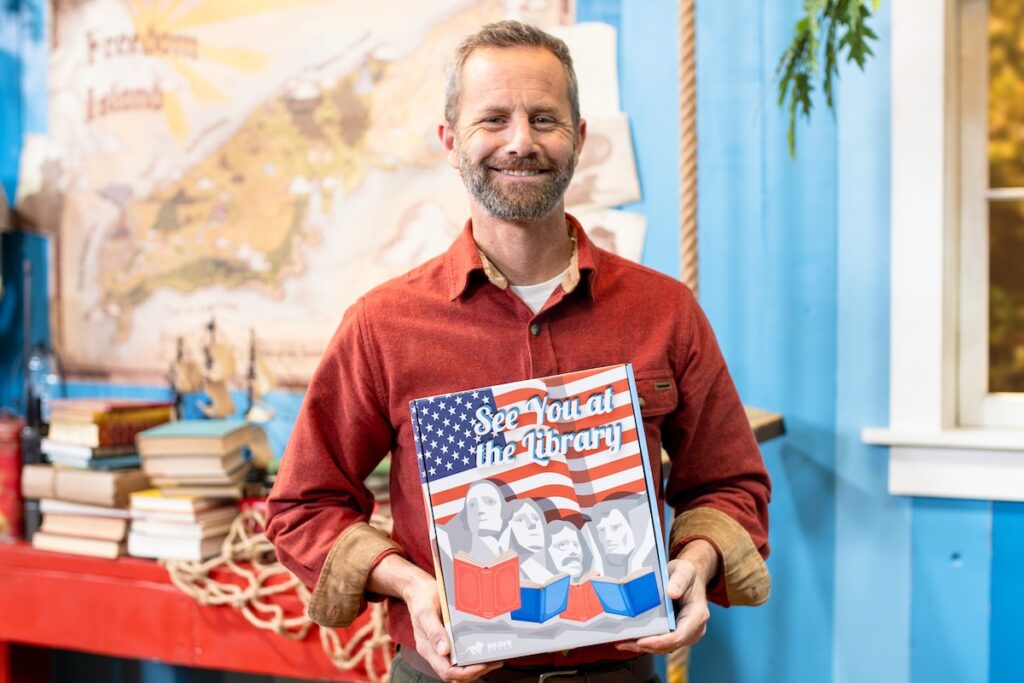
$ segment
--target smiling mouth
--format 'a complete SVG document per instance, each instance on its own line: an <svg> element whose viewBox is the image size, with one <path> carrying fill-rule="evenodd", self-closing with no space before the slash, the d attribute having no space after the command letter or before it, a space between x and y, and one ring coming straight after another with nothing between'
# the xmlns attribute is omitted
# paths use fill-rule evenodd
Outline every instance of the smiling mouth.
<svg viewBox="0 0 1024 683"><path fill-rule="evenodd" d="M533 170L517 170L509 169L493 168L492 170L503 175L515 177L529 177L541 175L547 171L537 169Z"/></svg>

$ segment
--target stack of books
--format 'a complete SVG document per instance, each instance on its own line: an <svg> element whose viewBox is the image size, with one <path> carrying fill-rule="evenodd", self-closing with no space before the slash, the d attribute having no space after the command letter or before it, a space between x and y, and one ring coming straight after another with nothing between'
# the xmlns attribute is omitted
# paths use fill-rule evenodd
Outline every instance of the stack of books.
<svg viewBox="0 0 1024 683"><path fill-rule="evenodd" d="M142 470L149 476L153 486L168 496L240 499L251 463L245 456L245 449L254 439L259 428L243 420L227 419L223 420L185 420L166 424L140 433L137 438Z"/></svg>
<svg viewBox="0 0 1024 683"><path fill-rule="evenodd" d="M51 413L48 434L42 441L42 450L50 462L65 466L98 469L138 468L139 462L135 447L135 436L140 432L172 420L174 406L171 402L130 399L56 399L51 402Z"/></svg>
<svg viewBox="0 0 1024 683"><path fill-rule="evenodd" d="M158 489L149 489L131 494L131 527L128 538L128 554L137 557L174 560L189 560L200 561L218 554L238 511L236 502L205 497L165 495Z"/></svg>
<svg viewBox="0 0 1024 683"><path fill-rule="evenodd" d="M44 550L108 558L116 558L124 553L129 520L128 504L130 493L148 488L149 482L139 469L104 470L68 468L43 464L24 465L22 472L22 492L25 498L39 499L42 518L41 528L32 535L32 547Z"/></svg>

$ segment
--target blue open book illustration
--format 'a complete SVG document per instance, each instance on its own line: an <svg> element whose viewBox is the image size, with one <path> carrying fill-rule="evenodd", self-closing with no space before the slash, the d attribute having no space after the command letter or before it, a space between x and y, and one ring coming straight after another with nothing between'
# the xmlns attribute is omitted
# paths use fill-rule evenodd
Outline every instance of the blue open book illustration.
<svg viewBox="0 0 1024 683"><path fill-rule="evenodd" d="M592 579L592 585L606 613L634 617L656 607L662 603L654 570L648 569L637 572L622 579L613 579L606 577L596 577Z"/></svg>
<svg viewBox="0 0 1024 683"><path fill-rule="evenodd" d="M520 589L520 608L512 612L510 616L513 620L542 623L564 612L567 606L569 589L569 574L564 574L551 578L544 586L530 583L522 583Z"/></svg>
<svg viewBox="0 0 1024 683"><path fill-rule="evenodd" d="M618 365L416 399L409 404L444 621L453 639L453 662L459 666L665 633L675 628L674 612L665 592L667 573L662 524L634 378L629 365Z"/></svg>

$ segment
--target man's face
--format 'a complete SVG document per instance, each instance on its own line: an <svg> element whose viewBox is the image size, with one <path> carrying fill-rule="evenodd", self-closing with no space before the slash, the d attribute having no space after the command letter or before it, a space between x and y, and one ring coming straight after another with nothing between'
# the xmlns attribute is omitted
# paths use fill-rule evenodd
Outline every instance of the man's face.
<svg viewBox="0 0 1024 683"><path fill-rule="evenodd" d="M606 553L610 555L627 555L635 549L635 541L633 533L625 517L621 511L615 509L597 523L597 528L600 541Z"/></svg>
<svg viewBox="0 0 1024 683"><path fill-rule="evenodd" d="M475 533L488 533L495 534L501 531L502 524L501 513L502 501L495 487L488 484L480 484L471 488L467 494L466 504L470 529Z"/></svg>
<svg viewBox="0 0 1024 683"><path fill-rule="evenodd" d="M531 552L536 552L542 550L544 545L544 536L541 517L534 508L529 505L523 505L512 513L510 524L512 534L518 544L523 548Z"/></svg>
<svg viewBox="0 0 1024 683"><path fill-rule="evenodd" d="M483 48L475 51L466 59L461 73L458 104L458 121L453 131L448 125L442 126L442 140L448 150L449 162L459 170L473 201L490 215L503 220L518 222L535 221L562 207L562 200L572 176L586 132L585 123L573 124L565 69L555 55L543 48Z"/></svg>
<svg viewBox="0 0 1024 683"><path fill-rule="evenodd" d="M582 573L582 550L577 531L573 527L566 525L553 532L550 539L549 553L556 571L568 573L574 580L579 578Z"/></svg>

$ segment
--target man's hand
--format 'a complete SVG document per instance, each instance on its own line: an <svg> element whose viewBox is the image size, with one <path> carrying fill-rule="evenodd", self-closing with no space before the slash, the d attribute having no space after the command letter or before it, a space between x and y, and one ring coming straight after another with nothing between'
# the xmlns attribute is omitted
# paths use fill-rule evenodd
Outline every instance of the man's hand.
<svg viewBox="0 0 1024 683"><path fill-rule="evenodd" d="M619 643L615 646L620 650L629 652L667 654L687 645L693 645L705 635L710 614L706 596L706 585L717 573L719 561L717 552L711 544L699 538L687 544L676 559L668 563L669 582L667 588L668 598L682 601L682 608L677 617L676 629L672 633Z"/></svg>
<svg viewBox="0 0 1024 683"><path fill-rule="evenodd" d="M416 650L433 668L438 678L454 683L468 683L501 666L501 662L473 665L464 667L452 665L449 656L452 647L442 622L436 581L432 576L398 555L389 555L380 562L368 578L367 586L371 591L400 598L405 602L409 610L416 643Z"/></svg>

